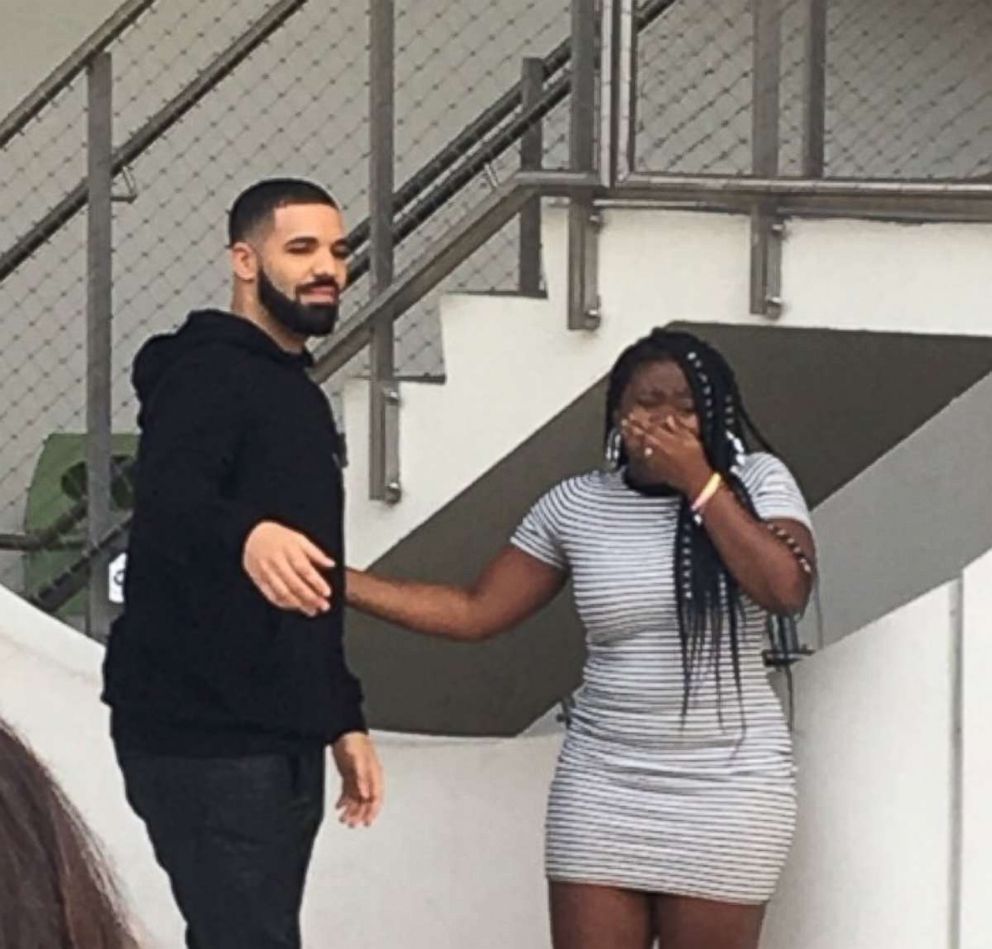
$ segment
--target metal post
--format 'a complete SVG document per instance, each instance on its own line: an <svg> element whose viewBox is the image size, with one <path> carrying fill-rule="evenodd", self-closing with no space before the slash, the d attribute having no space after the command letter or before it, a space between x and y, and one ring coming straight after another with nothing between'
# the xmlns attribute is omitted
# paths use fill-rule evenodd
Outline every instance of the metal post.
<svg viewBox="0 0 992 949"><path fill-rule="evenodd" d="M605 105L602 109L600 159L604 186L615 186L634 171L634 158L636 89L634 81L637 33L633 0L605 0L602 13L601 102Z"/></svg>
<svg viewBox="0 0 992 949"><path fill-rule="evenodd" d="M541 292L541 198L534 198L526 204L521 212L519 222L519 290L522 294L536 295ZM543 92L544 66L542 58L528 58L523 59L521 81L522 105L524 114L539 102ZM538 170L542 167L543 155L543 129L540 120L522 135L520 150L520 168L526 171Z"/></svg>
<svg viewBox="0 0 992 949"><path fill-rule="evenodd" d="M628 66L621 78L627 89L623 100L626 104L625 123L621 122L619 133L626 142L627 156L620 170L624 177L635 172L636 167L637 119L638 112L639 78L638 74L639 40L640 31L638 25L636 3L632 0L625 0L625 12L622 37L622 48L625 52L624 60Z"/></svg>
<svg viewBox="0 0 992 949"><path fill-rule="evenodd" d="M578 172L591 172L595 170L596 28L596 0L572 0L571 62L572 66L570 124L570 170ZM597 284L597 245L598 215L593 206L591 198L572 199L569 209L569 259L568 326L570 330L595 329L600 323L600 308Z"/></svg>
<svg viewBox="0 0 992 949"><path fill-rule="evenodd" d="M112 208L112 63L110 54L105 52L94 57L87 67L88 187L87 250L87 433L86 443L87 539L89 545L96 545L111 529L111 428ZM108 596L108 556L102 553L91 560L87 604L86 627L88 635L103 642L107 638L112 611Z"/></svg>
<svg viewBox="0 0 992 949"><path fill-rule="evenodd" d="M753 28L752 169L754 176L762 178L777 178L779 171L779 118L781 38L781 0L752 0ZM751 232L751 270L750 313L774 317L781 313L781 247L784 225L770 202L759 202L752 211Z"/></svg>
<svg viewBox="0 0 992 949"><path fill-rule="evenodd" d="M807 15L804 72L804 98L802 160L802 176L808 179L823 178L825 167L825 114L826 92L827 18L828 0L807 0Z"/></svg>
<svg viewBox="0 0 992 949"><path fill-rule="evenodd" d="M779 106L781 23L780 0L752 0L753 28L753 63L752 86L753 103L752 114L752 172L757 177L773 178L779 174Z"/></svg>
<svg viewBox="0 0 992 949"><path fill-rule="evenodd" d="M394 179L394 0L370 0L369 14L370 122L370 242L371 246L370 293L373 298L386 289L393 280L394 258L392 210ZM401 496L399 469L399 396L395 373L394 330L392 312L384 311L374 323L371 330L370 359L370 413L369 490L371 499L397 503Z"/></svg>

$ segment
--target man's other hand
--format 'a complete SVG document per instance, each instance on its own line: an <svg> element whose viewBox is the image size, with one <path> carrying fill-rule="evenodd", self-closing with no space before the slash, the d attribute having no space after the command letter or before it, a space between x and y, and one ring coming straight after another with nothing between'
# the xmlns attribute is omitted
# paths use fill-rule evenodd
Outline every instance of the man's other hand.
<svg viewBox="0 0 992 949"><path fill-rule="evenodd" d="M352 732L340 737L332 747L334 761L342 780L342 791L336 806L340 822L352 828L360 826L370 827L381 810L383 799L383 772L372 741L366 733Z"/></svg>

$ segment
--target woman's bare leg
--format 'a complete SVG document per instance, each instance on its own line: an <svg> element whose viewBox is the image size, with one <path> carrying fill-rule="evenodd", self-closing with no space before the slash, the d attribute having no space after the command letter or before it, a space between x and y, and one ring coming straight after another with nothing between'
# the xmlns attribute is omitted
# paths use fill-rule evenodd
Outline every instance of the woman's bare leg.
<svg viewBox="0 0 992 949"><path fill-rule="evenodd" d="M655 898L655 922L660 949L758 949L765 908L763 904L735 904L680 896L660 895Z"/></svg>
<svg viewBox="0 0 992 949"><path fill-rule="evenodd" d="M551 882L549 889L553 949L650 949L653 943L653 930L652 895L605 886Z"/></svg>

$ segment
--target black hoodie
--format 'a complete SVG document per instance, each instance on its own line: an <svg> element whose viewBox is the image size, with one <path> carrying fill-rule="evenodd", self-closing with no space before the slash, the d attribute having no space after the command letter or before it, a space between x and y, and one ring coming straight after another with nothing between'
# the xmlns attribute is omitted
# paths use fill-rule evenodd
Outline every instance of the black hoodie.
<svg viewBox="0 0 992 949"><path fill-rule="evenodd" d="M134 362L133 381L141 406L134 514L124 587L125 607L110 636L104 670L104 699L112 708L112 733L120 753L226 756L284 752L332 742L343 733L364 729L359 684L347 669L343 653L343 494L338 433L326 398L306 373L311 357L287 353L249 321L218 311L193 312L180 331L149 340ZM316 618L274 608L258 592L242 566L243 545L253 526L269 519L304 533L337 562L329 577L334 593L332 610Z"/></svg>

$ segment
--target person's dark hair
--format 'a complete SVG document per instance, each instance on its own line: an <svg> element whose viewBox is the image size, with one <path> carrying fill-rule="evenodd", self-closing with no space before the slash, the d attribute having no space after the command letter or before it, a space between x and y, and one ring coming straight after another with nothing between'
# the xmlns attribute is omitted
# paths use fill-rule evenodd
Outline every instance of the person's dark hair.
<svg viewBox="0 0 992 949"><path fill-rule="evenodd" d="M0 719L0 945L5 949L135 949L136 944L125 923L113 883L83 822L48 771L22 741Z"/></svg>
<svg viewBox="0 0 992 949"><path fill-rule="evenodd" d="M277 208L302 204L322 204L338 209L338 204L326 190L317 184L302 179L278 178L263 180L248 188L237 197L228 215L228 234L229 246L246 239L261 226L268 224Z"/></svg>
<svg viewBox="0 0 992 949"><path fill-rule="evenodd" d="M727 361L710 345L690 333L657 329L625 350L614 365L609 378L606 411L606 433L609 440L623 395L636 370L644 364L672 360L681 368L690 386L700 424L701 440L711 467L721 475L742 504L754 514L754 505L737 472L739 458L751 444L769 450L769 446L749 416L743 404L735 376ZM740 700L741 684L739 633L742 615L742 598L738 583L726 568L705 529L694 519L689 499L682 499L678 517L674 571L684 682L683 716L688 710L692 684L702 662L713 663L719 696L721 655L726 638L729 642L735 686ZM627 463L626 451L621 449L619 464Z"/></svg>

